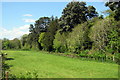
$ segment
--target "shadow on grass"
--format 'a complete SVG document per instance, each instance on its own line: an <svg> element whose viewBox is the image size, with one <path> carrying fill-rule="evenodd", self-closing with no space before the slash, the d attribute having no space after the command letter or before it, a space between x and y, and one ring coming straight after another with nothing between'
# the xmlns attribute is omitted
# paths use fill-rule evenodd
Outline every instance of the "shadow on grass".
<svg viewBox="0 0 120 80"><path fill-rule="evenodd" d="M9 70L11 66L12 68L13 66L14 65L10 65L6 63L5 62L5 61L10 60L14 60L14 58L5 58L5 60L3 64L4 71L5 70Z"/></svg>
<svg viewBox="0 0 120 80"><path fill-rule="evenodd" d="M7 58L4 60L14 60L14 58Z"/></svg>
<svg viewBox="0 0 120 80"><path fill-rule="evenodd" d="M9 68L14 66L12 65L4 64L3 66L5 70L11 69Z"/></svg>

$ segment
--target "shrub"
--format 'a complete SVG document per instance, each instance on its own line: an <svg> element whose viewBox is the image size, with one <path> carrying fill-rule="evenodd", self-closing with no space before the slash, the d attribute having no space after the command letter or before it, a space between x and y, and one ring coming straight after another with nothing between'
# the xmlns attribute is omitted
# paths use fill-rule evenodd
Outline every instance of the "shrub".
<svg viewBox="0 0 120 80"><path fill-rule="evenodd" d="M120 53L115 53L115 62L119 64L120 66Z"/></svg>
<svg viewBox="0 0 120 80"><path fill-rule="evenodd" d="M85 51L81 51L79 54L80 57L84 57L87 58L88 56L88 54L89 50L83 50Z"/></svg>
<svg viewBox="0 0 120 80"><path fill-rule="evenodd" d="M24 79L28 80L29 79L35 78L33 79L37 78L36 79L38 78L38 73L35 69L33 72L27 71L25 72L27 73L21 73L16 75L10 74L9 73L9 78L12 80L17 80L19 77L20 80Z"/></svg>

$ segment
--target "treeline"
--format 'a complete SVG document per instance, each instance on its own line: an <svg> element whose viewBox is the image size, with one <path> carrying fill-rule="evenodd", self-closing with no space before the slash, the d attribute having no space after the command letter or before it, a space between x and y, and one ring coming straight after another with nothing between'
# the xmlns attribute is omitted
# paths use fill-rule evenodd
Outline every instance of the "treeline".
<svg viewBox="0 0 120 80"><path fill-rule="evenodd" d="M120 1L118 2L107 2L105 5L109 7L110 9L105 12L109 14L110 15L104 18L101 14L101 16L98 15L94 6L86 6L86 3L84 2L71 2L67 4L65 8L64 8L61 16L59 19L56 17L42 17L37 20L34 25L32 24L30 24L29 32L31 32L28 35L26 34L22 36L20 40L19 41L16 37L14 40L3 39L2 44L3 45L2 48L5 49L18 49L31 50L29 49L36 50L41 50L57 52L63 53L67 52L75 54L77 54L82 57L87 57L102 56L105 58L107 56L113 59L114 61L113 56L116 55L118 60L120 56L120 11Z"/></svg>

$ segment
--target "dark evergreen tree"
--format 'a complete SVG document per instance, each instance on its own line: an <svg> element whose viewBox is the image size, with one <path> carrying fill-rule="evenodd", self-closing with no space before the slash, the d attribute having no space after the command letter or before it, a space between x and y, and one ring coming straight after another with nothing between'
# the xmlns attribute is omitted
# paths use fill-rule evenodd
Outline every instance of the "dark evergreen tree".
<svg viewBox="0 0 120 80"><path fill-rule="evenodd" d="M51 21L49 27L48 27L46 32L43 34L45 35L41 34L39 38L39 42L41 43L43 48L45 49L43 50L52 51L53 49L53 44L54 36L56 32L59 28L58 19L53 20L55 21ZM41 41L41 39L42 39L42 40Z"/></svg>
<svg viewBox="0 0 120 80"><path fill-rule="evenodd" d="M60 19L60 25L63 29L63 31L68 31L66 30L71 31L72 28L76 25L84 22L88 20L88 19L92 19L90 18L97 16L97 14L96 9L92 6L87 7L85 2L71 2L67 4L67 5L63 10L62 15Z"/></svg>
<svg viewBox="0 0 120 80"><path fill-rule="evenodd" d="M105 5L109 7L115 14L114 17L116 20L120 20L120 15L119 17L120 13L120 1L116 2L107 2Z"/></svg>

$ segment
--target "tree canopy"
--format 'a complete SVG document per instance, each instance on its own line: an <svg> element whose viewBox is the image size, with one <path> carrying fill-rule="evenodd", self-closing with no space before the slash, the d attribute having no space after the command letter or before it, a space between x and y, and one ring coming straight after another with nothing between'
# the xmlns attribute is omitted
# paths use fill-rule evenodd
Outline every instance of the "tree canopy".
<svg viewBox="0 0 120 80"><path fill-rule="evenodd" d="M85 2L71 2L67 4L67 5L63 10L62 15L60 19L60 24L63 29L71 30L71 28L72 28L78 24L82 23L92 18L97 16L97 14L96 10L93 6L89 6L87 7Z"/></svg>

